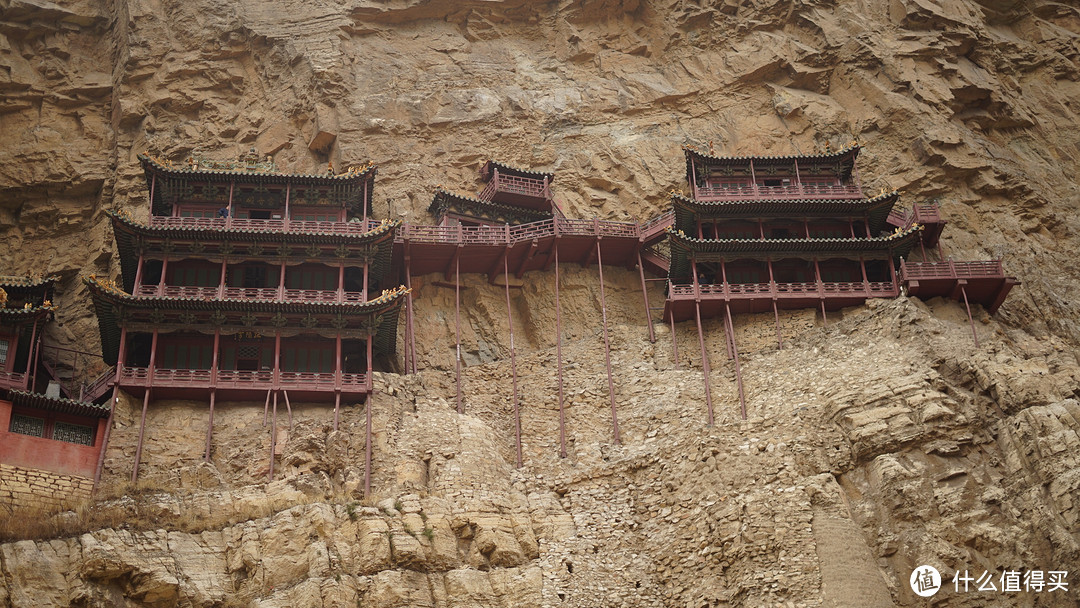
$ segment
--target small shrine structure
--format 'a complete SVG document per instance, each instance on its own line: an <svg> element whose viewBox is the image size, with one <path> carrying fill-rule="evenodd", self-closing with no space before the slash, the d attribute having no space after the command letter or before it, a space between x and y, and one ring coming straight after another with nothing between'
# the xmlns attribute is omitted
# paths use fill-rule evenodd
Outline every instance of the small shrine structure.
<svg viewBox="0 0 1080 608"><path fill-rule="evenodd" d="M45 326L53 320L56 277L41 278L0 276L0 500L9 505L36 507L49 504L57 505L65 499L87 498L92 490L99 454L103 451L109 407L62 396L60 385L53 376L42 353Z"/></svg>

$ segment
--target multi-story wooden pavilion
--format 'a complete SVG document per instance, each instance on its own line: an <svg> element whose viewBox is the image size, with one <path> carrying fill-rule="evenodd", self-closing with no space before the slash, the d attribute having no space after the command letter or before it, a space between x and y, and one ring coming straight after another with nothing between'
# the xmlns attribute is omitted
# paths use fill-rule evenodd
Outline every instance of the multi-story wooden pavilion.
<svg viewBox="0 0 1080 608"><path fill-rule="evenodd" d="M781 346L778 309L818 307L826 320L827 310L858 304L871 297L895 297L899 292L895 269L898 261L918 244L924 227L914 222L895 229L886 223L898 197L894 190L868 199L861 192L856 163L860 147L853 145L835 152L813 155L721 157L684 147L690 196L673 195L674 224L668 229L671 255L665 317L670 323L695 318L702 352L709 424L713 419L708 360L701 328L702 317L723 316L729 356L734 359L744 417L745 403L731 317L732 313L773 311L776 316L778 342Z"/></svg>
<svg viewBox="0 0 1080 608"><path fill-rule="evenodd" d="M398 222L370 220L374 165L321 175L284 173L252 153L230 162L191 159L182 167L145 155L140 156L150 194L149 217L144 223L124 213L110 213L121 264L120 284L90 276L85 280L95 301L105 362L116 365L115 388L143 397L143 416L132 478L137 476L147 409L152 399L209 398L209 413L205 457L209 460L215 400L264 401L264 412L273 404L274 423L279 396L291 412L291 400L334 403L336 429L341 399L363 401L371 393L373 360L395 350L397 317L406 289L386 282Z"/></svg>

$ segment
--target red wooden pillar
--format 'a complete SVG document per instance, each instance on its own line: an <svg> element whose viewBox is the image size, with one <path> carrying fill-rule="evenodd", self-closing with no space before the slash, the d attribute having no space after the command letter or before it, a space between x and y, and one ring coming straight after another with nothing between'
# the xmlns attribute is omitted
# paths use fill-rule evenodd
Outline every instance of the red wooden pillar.
<svg viewBox="0 0 1080 608"><path fill-rule="evenodd" d="M137 263L137 267L134 282L134 287L133 291L138 289L142 282L143 269L144 265L144 255L140 252Z"/></svg>
<svg viewBox="0 0 1080 608"><path fill-rule="evenodd" d="M979 346L979 342L972 316L968 299L964 285L960 284L960 289L964 302L972 332L975 346L977 349Z"/></svg>
<svg viewBox="0 0 1080 608"><path fill-rule="evenodd" d="M598 236L596 243L597 256L599 275L602 312L603 332L605 347L605 355L608 387L612 413L614 444L621 444L617 415L610 357L610 345L607 322L606 309L605 291L602 266L602 259L600 241Z"/></svg>
<svg viewBox="0 0 1080 608"><path fill-rule="evenodd" d="M735 341L734 327L729 304L725 303L726 322L727 328L730 333L730 341L732 350L734 354L734 359L741 409L742 420L747 418L745 398L741 373L741 364Z"/></svg>
<svg viewBox="0 0 1080 608"><path fill-rule="evenodd" d="M138 440L131 480L132 483L136 482L141 458L141 454L144 441L145 423L151 391L153 384L154 369L156 364L156 354L158 338L158 330L155 328L152 335L152 339L149 366L147 372L147 385L144 392L143 404L141 416Z"/></svg>
<svg viewBox="0 0 1080 608"><path fill-rule="evenodd" d="M235 185L235 181L230 181L229 196L227 207L228 211L226 219L226 227L230 227L232 223L234 214L233 203L233 198Z"/></svg>
<svg viewBox="0 0 1080 608"><path fill-rule="evenodd" d="M283 222L284 230L288 232L290 225L290 201L291 183L287 183L286 188L285 201L283 217Z"/></svg>
<svg viewBox="0 0 1080 608"><path fill-rule="evenodd" d="M646 317L650 343L655 343L655 336L653 326L646 282L640 253L640 249L636 252L637 258L637 262L641 284L645 307Z"/></svg>
<svg viewBox="0 0 1080 608"><path fill-rule="evenodd" d="M704 342L700 311L700 300L698 297L695 301L695 316L699 340L699 344L701 351L705 394L707 405L707 425L711 427L714 423L714 413L711 393L710 376L710 368L709 361Z"/></svg>
<svg viewBox="0 0 1080 608"><path fill-rule="evenodd" d="M335 336L335 402L334 425L334 430L338 431L339 416L340 398L343 385L342 345L342 339L340 333Z"/></svg>
<svg viewBox="0 0 1080 608"><path fill-rule="evenodd" d="M275 389L273 392L273 403L271 429L269 466L268 475L268 481L272 482L274 478L276 443L276 418L277 412L278 394Z"/></svg>
<svg viewBox="0 0 1080 608"><path fill-rule="evenodd" d="M558 244L557 240L552 244L555 249L554 253L555 275L556 330L557 377L558 387L559 427L560 457L565 458L567 454L566 449L564 398L563 373L561 341L561 314L560 291L560 282Z"/></svg>
<svg viewBox="0 0 1080 608"><path fill-rule="evenodd" d="M212 388L210 392L209 413L208 426L205 445L204 458L204 462L209 462L210 458L213 424L214 410L216 394L216 390Z"/></svg>
<svg viewBox="0 0 1080 608"><path fill-rule="evenodd" d="M149 225L153 216L153 209L156 186L156 173L152 175L150 189L149 206L147 224Z"/></svg>
<svg viewBox="0 0 1080 608"><path fill-rule="evenodd" d="M505 296L507 305L511 363L512 371L512 402L515 421L516 463L516 468L520 468L522 464L521 425L520 409L517 386L516 363L516 352L514 340L512 309L509 290L508 259L504 256L503 260L504 266L504 274Z"/></svg>
<svg viewBox="0 0 1080 608"><path fill-rule="evenodd" d="M457 410L459 414L464 412L464 407L462 399L461 382L461 339L460 316L460 255L455 255L455 318L456 340L455 365L456 381L456 390ZM464 247L460 243L459 248Z"/></svg>
<svg viewBox="0 0 1080 608"><path fill-rule="evenodd" d="M372 335L369 334L367 341L367 383L370 390L366 402L365 459L364 498L370 497L371 483L372 451L372 440L373 436L372 427L372 411L374 391L373 386L372 372L373 368L372 361Z"/></svg>
<svg viewBox="0 0 1080 608"><path fill-rule="evenodd" d="M774 310L774 316L775 320L778 344L778 349L782 350L783 346L781 330L778 313L777 295L778 293L771 259L770 257L767 261L769 275L770 287L770 291L772 298L772 306Z"/></svg>
<svg viewBox="0 0 1080 608"><path fill-rule="evenodd" d="M278 300L284 301L285 297L286 273L286 260L283 258L280 265L279 279L278 294Z"/></svg>

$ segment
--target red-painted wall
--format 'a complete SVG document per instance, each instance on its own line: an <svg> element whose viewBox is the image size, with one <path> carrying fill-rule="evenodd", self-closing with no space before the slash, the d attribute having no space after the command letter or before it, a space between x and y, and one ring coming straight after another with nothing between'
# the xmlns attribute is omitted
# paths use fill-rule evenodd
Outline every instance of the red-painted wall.
<svg viewBox="0 0 1080 608"><path fill-rule="evenodd" d="M0 400L0 462L19 467L45 470L61 474L76 475L94 478L98 456L102 447L107 419L97 419L97 430L93 446L86 446L55 440L35 437L9 432L12 409L12 402ZM92 423L93 418L79 421L84 424Z"/></svg>

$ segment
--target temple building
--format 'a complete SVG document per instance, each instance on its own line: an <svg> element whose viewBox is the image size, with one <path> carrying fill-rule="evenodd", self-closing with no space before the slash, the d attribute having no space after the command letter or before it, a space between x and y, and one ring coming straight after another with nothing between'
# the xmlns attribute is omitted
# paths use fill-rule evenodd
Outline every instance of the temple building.
<svg viewBox="0 0 1080 608"><path fill-rule="evenodd" d="M733 313L773 311L777 320L777 343L782 347L778 309L818 307L826 324L829 311L860 304L868 298L900 296L902 285L913 295L950 295L959 299L967 287L993 313L1015 281L1004 276L999 262L981 263L936 262L913 265L903 260L915 251L925 259L927 249L936 246L944 224L935 205L917 205L907 213L894 208L899 193L883 191L870 199L863 195L856 162L861 147L855 144L837 151L814 155L722 157L684 147L690 196L672 193L673 223L669 228L670 260L664 316L669 323L695 319L701 344L710 424L712 407L701 318L723 317L729 358L734 359L743 411L746 416L737 345L734 341Z"/></svg>
<svg viewBox="0 0 1080 608"><path fill-rule="evenodd" d="M103 446L109 407L63 396L60 383L42 353L45 326L53 320L56 277L40 278L2 276L0 280L0 504L34 507L46 505L59 505L62 500L88 497L92 489L96 465Z"/></svg>
<svg viewBox="0 0 1080 608"><path fill-rule="evenodd" d="M439 187L428 210L440 226L514 225L551 219L556 216L562 217L562 213L553 198L550 187L555 175L549 172L539 172L517 168L494 160L489 160L480 168L480 177L487 185L474 197L454 193Z"/></svg>
<svg viewBox="0 0 1080 608"><path fill-rule="evenodd" d="M290 408L293 401L334 404L336 429L341 402L363 402L371 392L374 360L392 358L396 347L396 328L405 288L387 281L397 223L370 219L375 166L352 168L341 174L291 174L278 171L270 159L262 160L253 152L232 162L191 159L181 166L146 155L139 155L149 190L149 217L142 222L123 212L110 212L122 269L119 283L95 277L85 278L95 304L105 362L116 365L114 388L143 399L143 416L132 479L137 476L147 407L154 399L205 399L209 405L205 460L210 458L214 405L217 400L264 402L264 410L281 400Z"/></svg>

